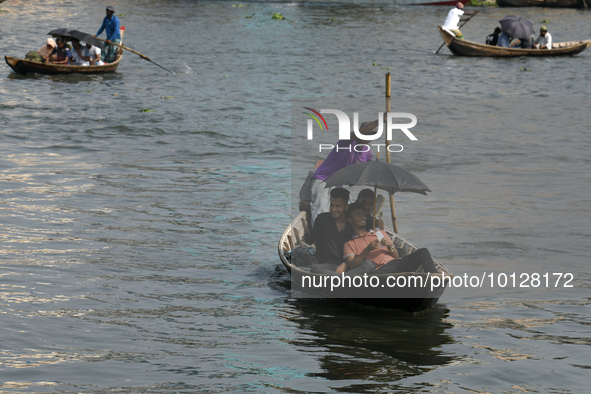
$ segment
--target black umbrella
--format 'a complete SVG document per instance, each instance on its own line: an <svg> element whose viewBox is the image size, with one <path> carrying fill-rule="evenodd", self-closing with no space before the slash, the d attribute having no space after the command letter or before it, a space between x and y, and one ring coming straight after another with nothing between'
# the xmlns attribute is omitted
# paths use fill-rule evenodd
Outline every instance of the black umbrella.
<svg viewBox="0 0 591 394"><path fill-rule="evenodd" d="M103 43L89 34L76 30L72 30L68 32L70 36L75 38L88 44L88 43L99 48L104 49L104 47Z"/></svg>
<svg viewBox="0 0 591 394"><path fill-rule="evenodd" d="M69 37L70 35L70 30L67 28L57 28L59 29L55 29L49 32L48 35L57 36Z"/></svg>
<svg viewBox="0 0 591 394"><path fill-rule="evenodd" d="M535 34L533 26L531 22L523 18L509 15L500 20L501 28L503 32L513 38L526 39Z"/></svg>
<svg viewBox="0 0 591 394"><path fill-rule="evenodd" d="M344 168L336 172L326 179L326 187L345 185L351 186L356 185L374 186L374 222L373 227L375 227L376 203L377 187L390 193L391 204L393 205L392 194L398 191L405 192L412 192L426 195L427 191L431 191L420 179L410 172L393 164L377 160L368 162L358 163ZM393 215L393 222L395 220Z"/></svg>
<svg viewBox="0 0 591 394"><path fill-rule="evenodd" d="M399 191L404 192L412 192L426 195L427 191L431 191L420 179L410 172L393 164L378 160L354 164L338 171L326 179L326 187L345 185L351 186L358 185L373 186L386 191L392 194Z"/></svg>

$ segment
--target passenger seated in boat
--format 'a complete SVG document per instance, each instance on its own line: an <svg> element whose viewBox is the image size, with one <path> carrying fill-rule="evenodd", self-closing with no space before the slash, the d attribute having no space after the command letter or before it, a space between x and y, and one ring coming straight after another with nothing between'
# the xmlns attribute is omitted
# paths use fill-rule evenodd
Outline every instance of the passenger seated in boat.
<svg viewBox="0 0 591 394"><path fill-rule="evenodd" d="M50 58L50 60L57 60L57 55L50 56L51 53L56 46L56 44L53 38L47 38L46 44L44 45L37 51L41 56Z"/></svg>
<svg viewBox="0 0 591 394"><path fill-rule="evenodd" d="M62 64L67 65L70 57L71 57L70 49L66 46L66 42L64 38L60 37L56 39L57 46L50 52L49 56L44 57L48 63L58 64ZM55 53L56 59L54 60L50 60Z"/></svg>
<svg viewBox="0 0 591 394"><path fill-rule="evenodd" d="M512 37L511 37L504 32L501 32L501 33L498 38L498 41L497 46L500 47L509 47L511 43L512 39Z"/></svg>
<svg viewBox="0 0 591 394"><path fill-rule="evenodd" d="M486 37L486 42L485 40L486 45L489 45L496 46L498 42L499 36L499 35L502 31L501 28L497 27L496 27L493 33L490 35Z"/></svg>
<svg viewBox="0 0 591 394"><path fill-rule="evenodd" d="M316 246L316 259L319 263L312 267L312 272L315 272L319 268L333 272L343 262L342 253L345 243L350 240L353 233L351 225L345 218L345 213L348 207L349 195L349 191L343 188L335 188L330 191L330 212L322 213L317 216L312 233L313 239Z"/></svg>
<svg viewBox="0 0 591 394"><path fill-rule="evenodd" d="M538 49L552 49L552 39L551 35L547 32L547 27L543 25L540 29L540 34L536 40L535 41L535 45L539 45Z"/></svg>
<svg viewBox="0 0 591 394"><path fill-rule="evenodd" d="M356 133L352 132L349 140L339 140L322 164L316 169L311 179L311 199L310 203L311 217L311 222L314 223L316 218L319 214L327 211L329 203L328 189L325 188L325 180L337 171L350 165L362 162L373 161L371 150L367 150L362 149L358 151L355 147L360 144L365 144L370 142L357 137ZM372 134L374 129L378 126L378 119L373 122L363 122L359 128L359 133L363 135Z"/></svg>
<svg viewBox="0 0 591 394"><path fill-rule="evenodd" d="M85 49L85 47L82 47L79 40L72 37L71 41L73 47L71 51L70 63L71 65L82 66L88 66L90 63L81 56L82 53Z"/></svg>
<svg viewBox="0 0 591 394"><path fill-rule="evenodd" d="M402 258L398 258L398 253L391 240L384 230L375 231L371 230L367 231L365 227L366 223L366 217L363 207L357 203L353 203L347 211L347 220L352 226L354 235L350 241L345 244L343 253L345 261L335 272L339 274L343 272L347 275L358 275L366 273L379 274L387 274L401 272L415 272L421 265L426 272L437 272L435 266L428 250L423 248L416 251Z"/></svg>
<svg viewBox="0 0 591 394"><path fill-rule="evenodd" d="M85 56L81 56L84 60L89 61L90 65L104 65L104 63L101 59L101 49L88 43L86 43L86 47L82 54Z"/></svg>
<svg viewBox="0 0 591 394"><path fill-rule="evenodd" d="M512 43L511 46L513 48L528 49L532 49L534 44L534 39L533 35L528 38L525 38L519 39Z"/></svg>
<svg viewBox="0 0 591 394"><path fill-rule="evenodd" d="M363 189L358 194L356 202L361 204L363 208L366 213L366 229L368 230L372 229L373 223L374 196L374 192L370 189ZM384 223L382 219L376 218L375 224L377 229L384 229Z"/></svg>

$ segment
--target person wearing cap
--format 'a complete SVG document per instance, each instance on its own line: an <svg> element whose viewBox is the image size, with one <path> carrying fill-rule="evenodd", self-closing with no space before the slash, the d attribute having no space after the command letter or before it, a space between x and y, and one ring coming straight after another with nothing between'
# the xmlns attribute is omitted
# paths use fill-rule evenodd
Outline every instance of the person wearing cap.
<svg viewBox="0 0 591 394"><path fill-rule="evenodd" d="M105 30L107 35L105 48L102 52L102 60L106 63L110 63L114 61L119 47L113 44L121 44L120 25L120 21L114 14L115 11L113 6L106 6L106 17L104 18L102 26L94 37L96 38Z"/></svg>
<svg viewBox="0 0 591 394"><path fill-rule="evenodd" d="M551 35L547 32L547 27L543 25L540 29L540 34L536 40L535 39L535 44L539 45L538 49L551 49L552 47L552 39Z"/></svg>
<svg viewBox="0 0 591 394"><path fill-rule="evenodd" d="M49 56L53 50L56 46L56 44L53 38L47 38L46 44L41 47L37 52L42 56L44 57L48 57L49 60L57 60L57 55Z"/></svg>
<svg viewBox="0 0 591 394"><path fill-rule="evenodd" d="M462 15L474 15L467 13L465 14L463 10L464 6L462 2L458 2L452 10L450 10L444 23L442 27L447 30L454 34L458 39L463 39L463 36L460 30L458 25L460 21Z"/></svg>

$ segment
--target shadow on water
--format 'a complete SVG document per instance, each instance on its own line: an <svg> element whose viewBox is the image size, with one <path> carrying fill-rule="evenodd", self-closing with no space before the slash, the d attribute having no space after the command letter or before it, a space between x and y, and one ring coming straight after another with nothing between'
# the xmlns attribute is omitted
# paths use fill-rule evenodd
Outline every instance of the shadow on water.
<svg viewBox="0 0 591 394"><path fill-rule="evenodd" d="M294 314L289 317L304 335L288 340L290 344L295 346L303 352L314 352L323 371L309 376L322 377L331 380L363 379L378 382L390 382L421 374L452 362L454 357L445 355L440 346L454 342L453 338L445 332L454 326L446 321L449 311L446 307L439 305L432 309L414 313L361 306L334 300L289 300L294 307ZM356 384L355 390L360 393L365 389ZM376 389L368 384L366 390Z"/></svg>

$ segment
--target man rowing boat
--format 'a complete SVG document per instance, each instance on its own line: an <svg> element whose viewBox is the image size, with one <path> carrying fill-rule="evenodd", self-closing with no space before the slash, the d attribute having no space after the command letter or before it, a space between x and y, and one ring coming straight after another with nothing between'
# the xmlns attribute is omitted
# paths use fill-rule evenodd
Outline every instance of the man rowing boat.
<svg viewBox="0 0 591 394"><path fill-rule="evenodd" d="M463 11L464 5L462 2L458 2L453 9L449 11L445 21L442 27L448 30L452 33L459 39L463 39L463 35L459 29L459 24L462 15L474 15L474 13L466 13Z"/></svg>
<svg viewBox="0 0 591 394"><path fill-rule="evenodd" d="M120 21L114 14L114 7L110 6L106 6L106 17L104 18L102 26L94 37L97 38L105 29L107 37L105 47L102 53L102 60L106 63L110 63L114 61L119 48L116 44L121 45L120 25Z"/></svg>

